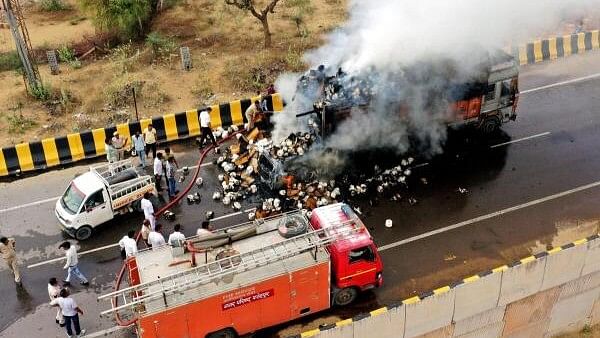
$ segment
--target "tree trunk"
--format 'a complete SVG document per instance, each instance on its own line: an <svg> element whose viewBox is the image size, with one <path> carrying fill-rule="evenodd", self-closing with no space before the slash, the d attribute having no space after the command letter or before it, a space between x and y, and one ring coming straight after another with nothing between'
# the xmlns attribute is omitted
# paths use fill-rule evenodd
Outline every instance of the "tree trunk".
<svg viewBox="0 0 600 338"><path fill-rule="evenodd" d="M264 18L260 19L261 22L263 27L264 39L264 48L270 48L271 46L271 34L268 21L268 16L264 14Z"/></svg>

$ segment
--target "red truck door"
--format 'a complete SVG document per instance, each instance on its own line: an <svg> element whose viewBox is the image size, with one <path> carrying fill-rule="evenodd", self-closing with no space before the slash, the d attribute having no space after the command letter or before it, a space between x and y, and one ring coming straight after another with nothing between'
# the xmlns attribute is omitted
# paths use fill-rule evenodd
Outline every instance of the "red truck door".
<svg viewBox="0 0 600 338"><path fill-rule="evenodd" d="M377 269L375 250L369 245L350 250L340 258L346 260L346 262L339 262L346 266L343 276L340 276L340 287L343 288L351 286L362 288L373 284L376 279Z"/></svg>

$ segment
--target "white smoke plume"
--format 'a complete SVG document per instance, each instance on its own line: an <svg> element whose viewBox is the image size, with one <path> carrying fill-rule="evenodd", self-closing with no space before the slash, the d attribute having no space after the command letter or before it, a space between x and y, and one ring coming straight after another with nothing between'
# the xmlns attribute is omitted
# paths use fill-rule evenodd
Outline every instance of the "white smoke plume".
<svg viewBox="0 0 600 338"><path fill-rule="evenodd" d="M446 102L444 97L435 98L431 95L447 84L442 71L432 74L425 74L438 59L452 65L452 76L458 81L472 78L480 70L473 66L483 61L482 55L535 38L546 32L557 31L560 22L567 20L575 21L588 13L598 13L600 0L505 0L501 1L463 0L446 1L432 0L349 0L349 21L341 28L329 35L323 46L306 54L305 59L312 69L321 64L326 65L327 73L332 76L339 67L350 74L359 76L374 68L382 75L375 88L380 91L367 112L353 112L350 118L338 126L336 133L329 138L327 146L343 150L362 149L373 147L393 147L401 154L409 148L406 121L402 120L394 109L390 109L390 103L401 99L408 100L411 131L430 148L425 150L434 153L440 151L440 145L444 142L446 129L443 119ZM288 104L285 112L274 117L275 129L273 135L277 141L303 125L296 119L295 114L312 109L313 97L302 97L295 92L298 74L285 74L276 83L276 87ZM401 92L386 92L386 82L408 67L420 68L423 61L431 62L421 70L417 72L420 80L417 85L404 80Z"/></svg>

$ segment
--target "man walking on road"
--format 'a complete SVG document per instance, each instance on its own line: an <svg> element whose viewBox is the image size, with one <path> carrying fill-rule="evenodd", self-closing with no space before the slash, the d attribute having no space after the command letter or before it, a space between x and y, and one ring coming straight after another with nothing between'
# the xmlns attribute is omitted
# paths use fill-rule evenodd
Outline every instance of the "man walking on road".
<svg viewBox="0 0 600 338"><path fill-rule="evenodd" d="M176 180L175 178L176 166L174 162L174 158L169 158L166 163L166 175L168 186L168 192L169 198L174 198L177 194L178 192L176 188Z"/></svg>
<svg viewBox="0 0 600 338"><path fill-rule="evenodd" d="M56 299L60 296L61 287L55 277L53 277L49 279L48 288L48 292L50 299L51 302ZM65 322L62 313L61 308L57 309L57 313L55 319L57 325L58 323L61 327L65 326Z"/></svg>
<svg viewBox="0 0 600 338"><path fill-rule="evenodd" d="M132 138L133 143L136 154L140 161L140 165L143 167L147 166L146 165L146 154L145 150L146 146L143 136L141 135L139 131L138 130Z"/></svg>
<svg viewBox="0 0 600 338"><path fill-rule="evenodd" d="M148 124L147 130L146 128L143 133L144 139L146 146L146 154L149 154L151 150L153 158L156 158L157 148L157 133L156 129L153 128L152 124Z"/></svg>
<svg viewBox="0 0 600 338"><path fill-rule="evenodd" d="M83 315L83 312L78 306L74 299L70 297L69 291L66 289L62 289L60 292L59 297L51 301L50 304L52 306L58 306L60 309L65 321L65 325L68 337L73 337L73 333L71 323L75 330L75 333L77 338L81 337L85 334L86 330L80 328L79 318L79 314Z"/></svg>
<svg viewBox="0 0 600 338"><path fill-rule="evenodd" d="M64 241L59 247L59 249L64 249L66 258L66 263L64 267L68 271L66 279L62 282L64 286L69 286L72 276L73 275L78 279L82 285L86 286L90 285L87 279L78 268L78 256L77 252L76 247L68 241Z"/></svg>
<svg viewBox="0 0 600 338"><path fill-rule="evenodd" d="M162 153L159 152L155 158L154 161L153 166L153 170L155 178L155 182L157 191L162 191L161 185L161 181L163 174L164 176L162 161Z"/></svg>
<svg viewBox="0 0 600 338"><path fill-rule="evenodd" d="M151 194L147 192L148 193L145 193L143 198L140 203L142 209L144 213L145 220L148 220L150 227L151 230L154 230L156 225L156 220L154 214L154 208L152 203L150 200Z"/></svg>
<svg viewBox="0 0 600 338"><path fill-rule="evenodd" d="M212 108L208 107L200 113L199 120L200 118L200 126L201 136L199 140L199 144L200 148L204 147L204 142L205 144L206 139L211 139L210 140L215 148L215 152L219 153L218 152L218 146L212 132L211 126L211 122L210 113L212 110Z"/></svg>
<svg viewBox="0 0 600 338"><path fill-rule="evenodd" d="M13 272L15 284L21 284L21 278L17 260L15 248L15 241L13 238L1 237L0 240L0 253L2 257L6 262L9 268Z"/></svg>
<svg viewBox="0 0 600 338"><path fill-rule="evenodd" d="M119 242L119 246L121 247L122 253L122 258L125 259L128 257L131 257L136 254L138 250L137 245L137 243L135 239L135 230L130 230L127 235L122 238Z"/></svg>

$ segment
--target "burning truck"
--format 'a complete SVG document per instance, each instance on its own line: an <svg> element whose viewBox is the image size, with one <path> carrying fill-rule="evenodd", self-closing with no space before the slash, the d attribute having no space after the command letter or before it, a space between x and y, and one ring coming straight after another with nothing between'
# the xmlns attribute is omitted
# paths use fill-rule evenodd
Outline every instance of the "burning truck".
<svg viewBox="0 0 600 338"><path fill-rule="evenodd" d="M335 74L328 75L324 66L311 70L300 78L294 99L307 98L314 100L312 110L297 114L298 117L311 115L319 125L323 140L335 133L339 125L353 114L370 114L373 110L380 109L397 111L407 125L411 125L410 110L419 114L429 114L432 123L444 123L452 127L472 126L486 134L494 133L503 123L515 120L519 93L518 86L519 66L514 57L502 51L486 54L481 62L467 71L462 71L454 60L429 60L392 71L372 68L350 74L339 68ZM418 103L413 102L416 96L420 98Z"/></svg>

